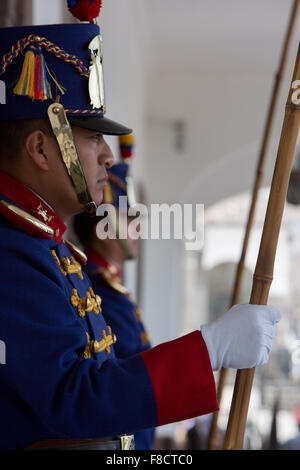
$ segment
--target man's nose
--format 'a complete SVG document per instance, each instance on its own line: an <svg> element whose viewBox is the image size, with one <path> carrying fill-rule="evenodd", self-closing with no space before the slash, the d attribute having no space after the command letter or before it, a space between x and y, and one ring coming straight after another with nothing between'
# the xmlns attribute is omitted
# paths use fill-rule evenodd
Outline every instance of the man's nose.
<svg viewBox="0 0 300 470"><path fill-rule="evenodd" d="M99 164L103 165L107 168L110 168L114 163L114 157L111 149L107 142L103 139L104 141L104 145L101 153L99 156Z"/></svg>

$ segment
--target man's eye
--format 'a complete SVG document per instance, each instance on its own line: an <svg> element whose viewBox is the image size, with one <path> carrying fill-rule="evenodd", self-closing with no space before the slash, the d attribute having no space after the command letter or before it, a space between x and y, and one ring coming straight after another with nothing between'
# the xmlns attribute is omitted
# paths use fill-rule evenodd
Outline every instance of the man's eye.
<svg viewBox="0 0 300 470"><path fill-rule="evenodd" d="M98 133L100 134L96 134L92 136L92 139L99 141L102 139L102 134Z"/></svg>

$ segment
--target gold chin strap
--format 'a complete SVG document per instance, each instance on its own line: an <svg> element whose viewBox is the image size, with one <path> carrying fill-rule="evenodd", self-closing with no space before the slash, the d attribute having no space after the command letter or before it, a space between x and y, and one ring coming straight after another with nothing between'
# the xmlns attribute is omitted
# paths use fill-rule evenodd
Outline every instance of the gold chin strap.
<svg viewBox="0 0 300 470"><path fill-rule="evenodd" d="M57 102L55 102L48 107L48 115L53 132L57 140L65 166L71 179L77 195L78 201L85 206L85 208L91 215L95 215L97 207L94 201L92 201L87 185L85 177L74 140L71 127L66 115L63 105Z"/></svg>

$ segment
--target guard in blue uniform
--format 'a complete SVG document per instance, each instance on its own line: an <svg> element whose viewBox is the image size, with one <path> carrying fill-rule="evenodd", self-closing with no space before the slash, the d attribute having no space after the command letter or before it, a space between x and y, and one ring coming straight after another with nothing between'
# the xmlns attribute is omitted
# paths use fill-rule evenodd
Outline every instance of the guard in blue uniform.
<svg viewBox="0 0 300 470"><path fill-rule="evenodd" d="M116 356L120 358L127 358L142 351L148 350L151 346L148 334L143 323L141 310L133 300L130 293L122 281L124 265L127 259L134 259L137 255L137 241L125 239L121 240L108 238L104 240L99 239L96 234L96 227L99 217L92 218L84 211L75 217L73 223L74 229L79 241L84 248L87 259L85 270L91 280L94 292L101 297L101 303L102 313L106 321L112 328L118 339L114 347ZM113 205L118 212L120 197L126 198L128 208L134 206L135 202L131 176L129 172L129 162L133 155L133 134L119 137L121 163L114 164L108 171L108 181L104 191L104 203ZM153 445L153 429L148 429L135 433L135 449L140 450L151 449Z"/></svg>
<svg viewBox="0 0 300 470"><path fill-rule="evenodd" d="M114 347L118 339L111 325L106 322L102 314L101 300L84 271L85 255L64 239L65 221L83 210L93 213L101 202L108 169L113 163L112 153L103 136L129 134L130 129L107 118L103 80L102 41L98 25L91 21L98 16L101 1L69 0L70 7L84 23L77 24L5 28L0 30L0 78L6 85L5 104L0 104L0 339L6 348L6 364L0 364L0 448L5 449L42 448L119 449L133 448L131 435L138 431L212 412L218 408L213 371L223 367L255 367L268 359L279 315L272 307L236 306L216 321L182 337L122 359L116 357Z"/></svg>

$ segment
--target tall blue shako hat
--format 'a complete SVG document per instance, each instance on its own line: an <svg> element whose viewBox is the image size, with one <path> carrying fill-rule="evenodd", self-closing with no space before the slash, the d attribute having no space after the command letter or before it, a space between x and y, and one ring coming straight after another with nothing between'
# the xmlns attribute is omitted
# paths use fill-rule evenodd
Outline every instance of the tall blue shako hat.
<svg viewBox="0 0 300 470"><path fill-rule="evenodd" d="M97 205L92 201L72 133L71 124L109 135L119 135L128 134L132 131L124 126L105 117L106 112L103 65L102 40L99 27L96 23L102 4L101 0L68 0L68 6L73 15L86 23L0 28L0 79L5 85L5 98L0 106L0 121L12 121L34 119L49 119L52 128L60 149L62 157L77 194L78 200L89 212L94 213Z"/></svg>

